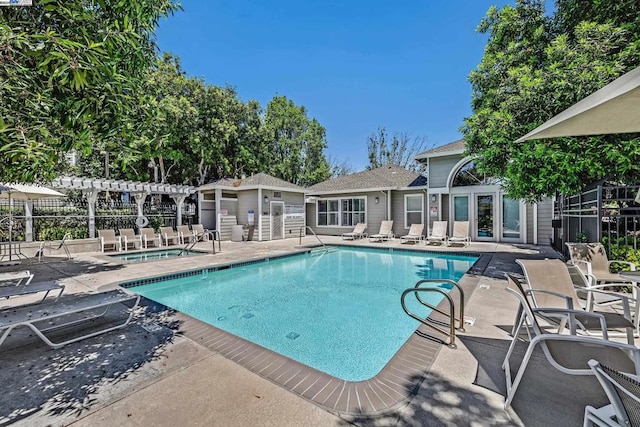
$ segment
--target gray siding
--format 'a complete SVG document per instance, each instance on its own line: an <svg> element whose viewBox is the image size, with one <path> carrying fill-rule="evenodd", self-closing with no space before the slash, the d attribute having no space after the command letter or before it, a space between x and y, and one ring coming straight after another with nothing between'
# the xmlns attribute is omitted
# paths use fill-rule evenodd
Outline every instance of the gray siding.
<svg viewBox="0 0 640 427"><path fill-rule="evenodd" d="M453 168L463 157L462 155L458 155L454 156L449 156L437 158L433 158L429 160L428 177L428 184L429 188L438 188L447 186L447 179Z"/></svg>
<svg viewBox="0 0 640 427"><path fill-rule="evenodd" d="M233 215L224 215L221 216L220 239L223 240L231 240L231 227L237 224L237 218Z"/></svg>
<svg viewBox="0 0 640 427"><path fill-rule="evenodd" d="M227 200L221 200L220 205L222 210L227 210L227 215L237 216L238 210L238 203L237 201Z"/></svg>
<svg viewBox="0 0 640 427"><path fill-rule="evenodd" d="M258 194L258 190L246 190L238 193L238 205L236 216L237 216L238 224L248 224L248 211L253 210L255 214L254 219L254 225L258 226L257 225L258 205L258 199L257 201Z"/></svg>
<svg viewBox="0 0 640 427"><path fill-rule="evenodd" d="M262 218L262 241L266 241L270 240L270 216L268 215L263 215Z"/></svg>
<svg viewBox="0 0 640 427"><path fill-rule="evenodd" d="M397 191L392 193L392 219L394 220L393 231L396 236L401 236L406 235L411 224L407 224L405 229L405 195L409 194L422 195L423 197L423 224L425 223L428 217L427 205L427 193L420 191ZM426 233L426 225L423 233Z"/></svg>
<svg viewBox="0 0 640 427"><path fill-rule="evenodd" d="M378 191L376 192L370 192L354 194L331 195L326 197L327 199L332 198L367 197L366 217L367 221L367 228L366 232L369 234L374 234L378 232L382 221L386 219L387 210L386 209L386 201L387 193ZM318 235L340 235L353 229L353 226L345 227L318 227L316 223L317 219L316 210L316 203L315 201L306 205L307 225ZM379 201L376 205L375 201L377 196Z"/></svg>
<svg viewBox="0 0 640 427"><path fill-rule="evenodd" d="M553 206L551 198L546 198L541 201L538 205L538 244L543 245L550 245L552 241L553 237L553 231L551 222L553 217Z"/></svg>

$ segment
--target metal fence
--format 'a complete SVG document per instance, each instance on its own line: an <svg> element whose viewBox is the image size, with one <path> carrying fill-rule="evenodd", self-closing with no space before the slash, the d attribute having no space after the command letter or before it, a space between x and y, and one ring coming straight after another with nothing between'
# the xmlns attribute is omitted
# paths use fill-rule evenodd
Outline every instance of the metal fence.
<svg viewBox="0 0 640 427"><path fill-rule="evenodd" d="M610 254L613 248L630 247L635 250L639 249L638 239L640 235L640 204L636 200L640 185L624 185L604 183L587 189L580 194L568 197L557 197L555 209L557 222L554 244L557 250L565 251L564 242L586 241L591 242L602 242Z"/></svg>

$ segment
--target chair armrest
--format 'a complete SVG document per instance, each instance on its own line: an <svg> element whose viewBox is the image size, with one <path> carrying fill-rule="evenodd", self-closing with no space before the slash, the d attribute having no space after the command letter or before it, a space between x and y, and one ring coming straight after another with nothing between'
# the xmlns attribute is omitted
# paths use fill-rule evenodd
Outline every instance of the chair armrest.
<svg viewBox="0 0 640 427"><path fill-rule="evenodd" d="M606 295L620 299L623 306L623 314L626 319L632 321L631 313L630 308L630 299L623 295L617 293L604 291L595 289L585 288L578 288L586 292L596 293Z"/></svg>
<svg viewBox="0 0 640 427"><path fill-rule="evenodd" d="M608 333L607 329L606 320L602 313L591 312L583 310L548 308L540 307L533 309L534 314L537 313L552 314L559 315L563 317L567 316L572 324L576 321L575 317L591 317L597 319L599 322L602 335L604 340L608 339Z"/></svg>
<svg viewBox="0 0 640 427"><path fill-rule="evenodd" d="M629 266L630 267L630 271L636 271L636 265L633 263L628 261L618 260L609 260L608 263L609 266L614 263L619 264L624 264Z"/></svg>
<svg viewBox="0 0 640 427"><path fill-rule="evenodd" d="M528 294L540 293L557 297L565 300L567 309L573 309L573 299L569 296L555 292L546 290L534 289L529 289L524 291ZM535 299L535 295L531 295L534 297Z"/></svg>

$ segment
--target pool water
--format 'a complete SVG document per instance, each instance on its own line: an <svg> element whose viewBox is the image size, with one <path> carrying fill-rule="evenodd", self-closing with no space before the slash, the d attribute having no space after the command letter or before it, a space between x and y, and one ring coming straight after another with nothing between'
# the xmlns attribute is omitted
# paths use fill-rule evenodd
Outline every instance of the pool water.
<svg viewBox="0 0 640 427"><path fill-rule="evenodd" d="M201 255L203 252L178 249L165 249L163 250L158 250L142 252L126 253L112 254L107 256L117 259L133 263L153 261L181 256Z"/></svg>
<svg viewBox="0 0 640 427"><path fill-rule="evenodd" d="M473 257L357 248L341 248L328 251L299 255L186 277L161 281L130 288L132 291L338 378L350 381L367 380L378 373L418 327L419 323L403 312L400 302L401 293L422 278L441 278L459 280L478 258ZM409 309L425 317L430 313L411 298L407 298ZM442 297L436 293L420 295L427 301L437 304ZM448 289L449 284L435 285Z"/></svg>

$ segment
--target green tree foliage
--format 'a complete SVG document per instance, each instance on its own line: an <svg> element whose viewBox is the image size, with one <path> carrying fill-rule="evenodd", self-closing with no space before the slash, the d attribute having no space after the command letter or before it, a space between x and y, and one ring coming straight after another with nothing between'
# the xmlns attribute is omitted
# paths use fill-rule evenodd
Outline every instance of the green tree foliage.
<svg viewBox="0 0 640 427"><path fill-rule="evenodd" d="M0 9L0 129L0 166L2 180L28 182L45 181L54 177L61 154L71 150L86 153L95 147L94 142L99 141L103 144L113 141L126 144L132 140L136 125L130 120L139 106L136 96L148 67L153 63L156 56L153 34L159 19L171 13L180 6L172 0L67 0L39 0L31 7L8 7Z"/></svg>
<svg viewBox="0 0 640 427"><path fill-rule="evenodd" d="M568 0L558 1L555 16L545 16L542 0L518 0L515 6L491 7L477 29L489 36L482 62L469 76L472 87L472 116L466 118L462 129L468 153L476 157L479 169L502 179L506 192L512 197L536 200L555 193L570 194L581 190L586 184L599 179L629 180L638 175L640 160L640 143L628 135L552 139L515 144L515 140L550 118L636 66L640 61L640 35L638 31L638 3L634 1L619 2Z"/></svg>
<svg viewBox="0 0 640 427"><path fill-rule="evenodd" d="M326 180L330 177L330 166L323 153L327 146L326 139L326 132L316 119L308 119L306 109L302 106L297 106L285 96L275 96L268 104L264 120L264 132L266 144L267 156L265 167L268 173L285 180L302 186L309 185Z"/></svg>
<svg viewBox="0 0 640 427"><path fill-rule="evenodd" d="M414 160L415 156L426 149L427 143L426 138L422 137L416 137L412 138L410 134L404 132L395 134L390 138L384 127L379 127L377 131L369 136L367 144L369 163L366 170L371 170L387 164L391 164L414 171L419 171L423 166Z"/></svg>

